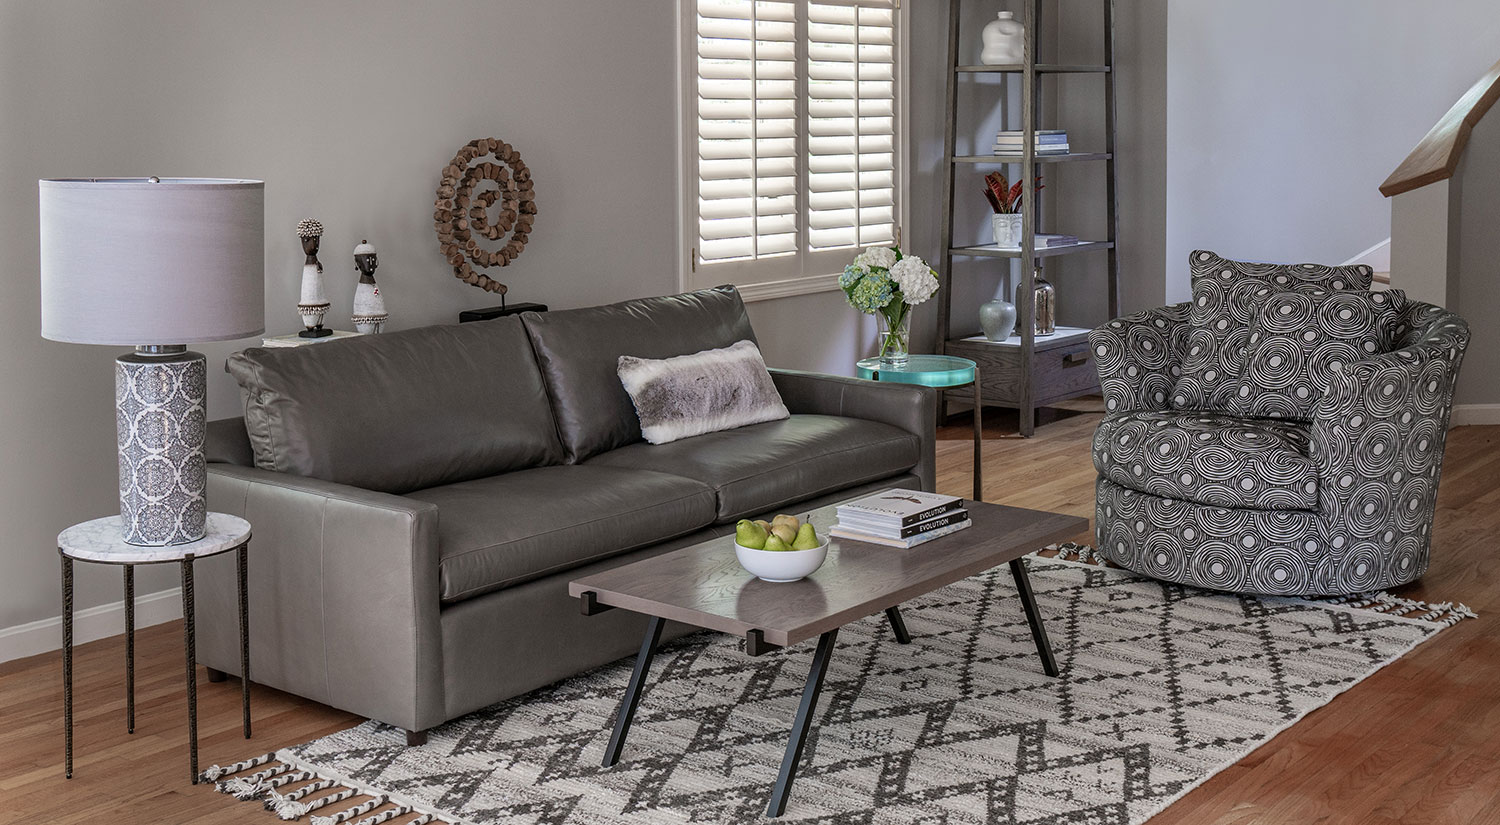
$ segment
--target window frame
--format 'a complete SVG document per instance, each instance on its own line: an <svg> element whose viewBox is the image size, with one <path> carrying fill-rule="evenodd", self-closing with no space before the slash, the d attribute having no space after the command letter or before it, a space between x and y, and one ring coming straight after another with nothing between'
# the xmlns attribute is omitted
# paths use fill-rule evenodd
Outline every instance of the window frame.
<svg viewBox="0 0 1500 825"><path fill-rule="evenodd" d="M677 152L678 253L674 256L679 290L690 291L730 283L735 285L746 302L765 300L837 290L842 266L829 272L806 272L792 277L738 282L734 276L745 269L725 268L720 276L713 276L714 266L695 267L698 223L697 200L697 0L677 0L677 80L676 84ZM893 8L896 32L894 161L896 168L895 242L899 245L903 239L902 227L909 225L910 143L911 128L909 99L910 29L909 2L896 0ZM807 192L799 192L799 225L806 225L808 209ZM827 251L819 252L799 248L794 260L805 261L808 255L827 257ZM805 128L806 99L798 100L799 131ZM799 62L805 64L806 40L798 43ZM861 247L849 247L847 256L851 260ZM799 157L800 168L806 169L806 156ZM805 146L805 135L799 133L799 143ZM810 0L794 0L804 7Z"/></svg>

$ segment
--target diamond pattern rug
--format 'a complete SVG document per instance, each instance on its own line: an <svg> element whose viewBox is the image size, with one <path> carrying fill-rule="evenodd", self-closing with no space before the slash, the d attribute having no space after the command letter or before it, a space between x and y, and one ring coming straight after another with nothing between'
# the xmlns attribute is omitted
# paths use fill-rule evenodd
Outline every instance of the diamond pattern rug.
<svg viewBox="0 0 1500 825"><path fill-rule="evenodd" d="M802 823L961 825L985 823L1139 823L1305 715L1456 621L1461 612L1434 611L1416 619L1392 614L1394 600L1384 596L1329 602L1223 594L1143 578L1120 570L1033 555L1027 561L1062 674L1057 680L1044 676L1008 572L1001 567L902 605L914 643L900 646L879 614L842 630L784 821ZM610 770L599 763L631 666L630 658L452 721L432 731L427 746L407 748L401 731L373 722L209 774L227 792L261 800L288 819L311 813L313 825L346 821L620 825L761 821L812 655L811 642L756 659L743 655L743 641L705 632L666 645L659 653L621 761Z"/></svg>

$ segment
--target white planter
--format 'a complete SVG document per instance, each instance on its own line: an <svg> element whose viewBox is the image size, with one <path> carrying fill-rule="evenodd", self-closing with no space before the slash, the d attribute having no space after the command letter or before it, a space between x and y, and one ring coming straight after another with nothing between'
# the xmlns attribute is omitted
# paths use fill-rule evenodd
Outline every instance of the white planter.
<svg viewBox="0 0 1500 825"><path fill-rule="evenodd" d="M992 231L995 244L999 247L1005 249L1020 249L1023 238L1023 213L1012 213L1008 214L992 214Z"/></svg>

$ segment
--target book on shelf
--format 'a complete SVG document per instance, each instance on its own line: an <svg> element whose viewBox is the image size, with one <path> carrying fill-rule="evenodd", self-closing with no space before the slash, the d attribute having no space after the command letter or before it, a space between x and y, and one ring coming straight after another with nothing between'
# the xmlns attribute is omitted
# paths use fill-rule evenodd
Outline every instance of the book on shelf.
<svg viewBox="0 0 1500 825"><path fill-rule="evenodd" d="M1035 235L1035 245L1039 248L1047 248L1074 245L1078 244L1080 241L1078 237L1073 235L1039 233Z"/></svg>
<svg viewBox="0 0 1500 825"><path fill-rule="evenodd" d="M953 496L914 490L896 488L864 496L840 505L835 509L840 521L849 518L888 527L908 527L962 507L963 499Z"/></svg>
<svg viewBox="0 0 1500 825"><path fill-rule="evenodd" d="M1051 141L1066 142L1067 136L1067 130L1034 130L1034 137L1038 142ZM1024 132L1020 130L998 130L996 139L1009 138L1019 141L1024 140Z"/></svg>
<svg viewBox="0 0 1500 825"><path fill-rule="evenodd" d="M1034 150L1036 155L1048 155L1069 154L1070 150L1067 144L1063 144L1044 147L1038 147ZM995 145L993 153L997 155L1018 155L1023 153L1021 146L1005 146Z"/></svg>
<svg viewBox="0 0 1500 825"><path fill-rule="evenodd" d="M837 524L828 532L832 537L855 541L872 543L896 548L909 549L970 527L971 523L967 518L949 525L903 539L889 538L846 529Z"/></svg>
<svg viewBox="0 0 1500 825"><path fill-rule="evenodd" d="M946 527L970 519L966 509L959 509L904 527L898 527L848 516L840 518L837 526L849 532L891 539L906 539Z"/></svg>

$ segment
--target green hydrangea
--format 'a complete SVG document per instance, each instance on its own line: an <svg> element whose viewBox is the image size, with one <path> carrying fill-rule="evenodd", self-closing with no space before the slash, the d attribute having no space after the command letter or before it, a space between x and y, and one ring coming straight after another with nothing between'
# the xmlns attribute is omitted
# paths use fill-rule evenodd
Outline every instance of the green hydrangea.
<svg viewBox="0 0 1500 825"><path fill-rule="evenodd" d="M894 296L893 282L885 271L872 270L847 291L849 303L863 313L872 314L885 307L891 302Z"/></svg>
<svg viewBox="0 0 1500 825"><path fill-rule="evenodd" d="M842 290L848 291L870 272L869 268L857 263L850 263L839 276L839 285Z"/></svg>

